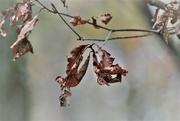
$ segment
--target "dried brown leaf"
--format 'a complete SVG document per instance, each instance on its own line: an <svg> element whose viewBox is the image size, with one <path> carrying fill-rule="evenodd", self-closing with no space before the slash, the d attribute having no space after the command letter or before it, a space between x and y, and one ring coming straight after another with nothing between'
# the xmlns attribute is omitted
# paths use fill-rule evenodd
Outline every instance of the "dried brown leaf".
<svg viewBox="0 0 180 121"><path fill-rule="evenodd" d="M4 17L1 21L0 19L0 35L4 37L6 37L7 34L4 28L3 27L4 22L5 24L5 20Z"/></svg>
<svg viewBox="0 0 180 121"><path fill-rule="evenodd" d="M19 27L19 34L17 39L16 42L15 41L11 47L12 48L16 45L26 37L28 37L31 32L33 29L35 25L38 20L38 15L35 16L31 19L24 23L20 29Z"/></svg>
<svg viewBox="0 0 180 121"><path fill-rule="evenodd" d="M107 84L105 85L110 86L107 82L106 80L108 79L106 78L105 77L101 75L96 75L98 76L97 78L97 82L99 85L103 85Z"/></svg>
<svg viewBox="0 0 180 121"><path fill-rule="evenodd" d="M100 62L99 63L97 57L95 53L93 53L93 63L94 71L96 74L98 78L97 77L97 82L101 85L105 84L108 85L110 85L107 83L112 83L121 82L121 75L126 76L126 74L129 72L121 68L118 64L114 65L113 64L114 58L112 58L110 54L106 51L101 48L97 45L99 58L100 58ZM116 75L117 76L113 78L112 75Z"/></svg>
<svg viewBox="0 0 180 121"><path fill-rule="evenodd" d="M79 65L82 60L82 55L80 59L79 57L79 61L75 63L66 77L64 78L60 76L56 77L56 79L55 79L60 85L62 89L66 88L67 87L68 88L76 86L80 83L81 80L78 80L77 76L77 72L78 68Z"/></svg>
<svg viewBox="0 0 180 121"><path fill-rule="evenodd" d="M79 16L75 16L74 18L69 21L73 26L81 25L86 24L89 20L90 19L86 20L83 19Z"/></svg>
<svg viewBox="0 0 180 121"><path fill-rule="evenodd" d="M22 1L18 3L16 4L18 5L14 6L14 11L15 11L13 15L11 17L11 22L10 23L11 27L15 26L18 20L23 20L21 21L25 22L29 19L31 18L31 13L32 15L31 10L31 5L29 1Z"/></svg>
<svg viewBox="0 0 180 121"><path fill-rule="evenodd" d="M75 48L70 52L71 56L69 57L67 57L68 65L67 63L66 71L67 75L69 73L72 67L76 62L78 59L79 61L79 59L82 55L88 46L89 45L81 45Z"/></svg>
<svg viewBox="0 0 180 121"><path fill-rule="evenodd" d="M106 51L102 49L98 46L97 45L98 49L98 54L100 58L100 62L103 66L103 68L112 66L114 59L115 58L109 57L112 55Z"/></svg>
<svg viewBox="0 0 180 121"><path fill-rule="evenodd" d="M75 87L76 86L80 83L86 72L88 67L90 58L90 54L89 54L84 62L80 68L79 70L79 67L83 59L83 57L82 55L86 49L86 47L89 45L81 45L81 46L74 48L71 52L72 57L70 57L67 59L69 63L68 63L66 71L67 75L65 78L58 76L55 80L60 84L61 90L61 94L59 98L60 102L60 105L63 107L69 106L69 103L67 99L71 97L71 92L64 89L69 89L69 91L71 87Z"/></svg>
<svg viewBox="0 0 180 121"><path fill-rule="evenodd" d="M111 14L107 13L108 14L104 14L98 17L100 20L101 18L101 20L104 24L108 24L112 18Z"/></svg>
<svg viewBox="0 0 180 121"><path fill-rule="evenodd" d="M90 54L85 61L84 62L84 63L79 70L78 72L78 70L79 66L82 61L83 57L81 56L78 60L77 59L75 64L74 62L74 64L65 78L63 78L60 76L57 77L56 80L61 86L61 88L66 88L66 87L68 88L77 86L81 81L85 74L87 70L88 64L89 64Z"/></svg>
<svg viewBox="0 0 180 121"><path fill-rule="evenodd" d="M78 80L82 80L82 79L84 76L87 70L89 63L90 57L90 53L89 55L86 59L84 63L80 69L79 70L77 74L77 76Z"/></svg>
<svg viewBox="0 0 180 121"><path fill-rule="evenodd" d="M13 47L12 52L14 57L13 61L14 61L21 56L22 56L28 52L34 53L33 52L33 48L30 42L27 38L24 38L23 40Z"/></svg>
<svg viewBox="0 0 180 121"><path fill-rule="evenodd" d="M10 16L13 16L16 11L17 7L19 3L16 3L16 4L9 8L3 11L1 11L2 16L4 16L6 18Z"/></svg>
<svg viewBox="0 0 180 121"><path fill-rule="evenodd" d="M160 26L164 26L165 24L168 20L169 16L168 12L164 11L157 19L154 24L152 28L155 28L158 24Z"/></svg>

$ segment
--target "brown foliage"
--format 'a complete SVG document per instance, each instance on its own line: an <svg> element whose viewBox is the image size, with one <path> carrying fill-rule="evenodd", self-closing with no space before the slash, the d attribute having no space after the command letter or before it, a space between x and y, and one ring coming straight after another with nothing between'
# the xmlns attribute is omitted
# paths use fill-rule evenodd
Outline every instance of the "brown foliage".
<svg viewBox="0 0 180 121"><path fill-rule="evenodd" d="M155 27L160 26L162 27L161 32L161 33L165 39L165 40L168 44L168 41L169 31L167 27L168 21L170 18L170 22L172 25L176 23L180 17L180 2L176 1L177 0L173 0L165 6L168 8L158 16L160 8L157 8L152 20L154 23L153 28L157 28ZM179 32L178 34L179 26L178 28L179 23L178 25L177 23L175 28L177 29L175 29L177 37L179 38Z"/></svg>
<svg viewBox="0 0 180 121"><path fill-rule="evenodd" d="M81 17L79 16L75 16L74 18L69 21L73 26L81 25L86 24L89 20L90 19L86 20L81 19Z"/></svg>
<svg viewBox="0 0 180 121"><path fill-rule="evenodd" d="M14 46L12 50L14 51L12 51L13 53L14 58L13 61L14 61L21 56L25 54L30 51L32 54L33 52L33 48L29 40L25 37L25 38L22 39L22 41L18 42L17 45Z"/></svg>
<svg viewBox="0 0 180 121"><path fill-rule="evenodd" d="M31 8L32 6L32 2L29 0L22 0L11 7L7 9L4 11L0 11L2 17L1 18L3 19L0 19L0 35L4 37L7 35L7 34L2 26L6 22L6 18L10 17L10 26L13 27L18 27L17 31L18 37L16 41L14 42L12 46L11 46L14 58L13 60L17 60L16 59L30 51L32 54L33 52L33 48L29 40L28 39L29 34L30 34L33 29L35 25L38 20L38 15L32 17L32 12ZM16 24L18 21L22 21L22 25L17 26Z"/></svg>
<svg viewBox="0 0 180 121"><path fill-rule="evenodd" d="M98 53L100 60L100 61L99 63L95 53L93 53L93 61L94 71L96 74L98 78L97 77L97 82L101 85L105 85L103 84L109 85L109 83L121 82L121 75L126 76L126 74L129 72L123 69L117 64L113 65L114 58L111 57L111 53L110 55L109 53L98 46L97 45L98 49ZM115 79L114 77L113 79L112 75L116 75Z"/></svg>
<svg viewBox="0 0 180 121"><path fill-rule="evenodd" d="M88 67L90 58L90 55L91 51L89 54L82 65L80 69L79 68L80 65L83 60L83 55L85 51L89 48L92 50L93 54L93 63L94 71L96 74L98 78L97 77L97 81L100 85L104 85L105 84L109 86L109 83L112 83L121 82L121 75L126 76L127 72L127 71L121 68L118 64L114 65L113 64L114 58L110 57L110 54L101 48L97 45L96 45L98 49L97 48L98 55L100 59L100 62L98 61L95 50L92 48L93 44L91 45L81 45L75 48L70 52L71 56L67 58L68 63L66 68L66 72L67 76L64 78L60 76L56 77L56 79L55 79L60 85L61 89L61 93L59 98L60 100L60 105L63 107L69 106L68 97L69 99L71 94L70 89L71 87L75 87L76 86L80 83L86 72ZM112 75L113 75L117 76L113 78ZM68 91L68 92L66 91L67 89Z"/></svg>

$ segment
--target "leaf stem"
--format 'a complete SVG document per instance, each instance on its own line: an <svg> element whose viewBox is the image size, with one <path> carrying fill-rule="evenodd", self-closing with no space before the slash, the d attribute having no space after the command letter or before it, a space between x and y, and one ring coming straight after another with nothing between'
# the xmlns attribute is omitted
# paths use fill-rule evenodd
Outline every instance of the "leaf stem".
<svg viewBox="0 0 180 121"><path fill-rule="evenodd" d="M101 47L102 48L106 43L109 39L113 31L111 30L106 38L103 43Z"/></svg>

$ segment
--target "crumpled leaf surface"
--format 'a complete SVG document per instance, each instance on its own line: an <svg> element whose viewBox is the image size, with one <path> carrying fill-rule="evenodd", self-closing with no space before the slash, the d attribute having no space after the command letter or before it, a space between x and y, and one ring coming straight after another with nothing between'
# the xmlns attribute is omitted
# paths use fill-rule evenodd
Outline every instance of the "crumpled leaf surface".
<svg viewBox="0 0 180 121"><path fill-rule="evenodd" d="M176 25L175 30L177 36L179 39L179 35L178 32L179 34L177 27L178 29L178 25L179 23L177 24L175 23L180 22L177 20L180 20L180 2L175 0L173 0L167 4L166 4L165 8L166 6L166 10L165 10L161 13L159 12L160 8L157 8L152 20L153 20L154 24L152 28L157 28L155 27L160 26L161 29L162 27L161 31L160 31L166 42L168 45L168 38L170 34L168 33L170 33L167 26L168 24L169 19L170 19L170 23L173 25L176 24ZM160 14L159 16L157 15Z"/></svg>
<svg viewBox="0 0 180 121"><path fill-rule="evenodd" d="M68 64L67 65L66 70L67 76L64 78L60 76L57 77L56 80L60 85L61 89L60 101L61 103L60 105L64 107L64 106L68 106L69 105L67 97L68 98L70 98L71 97L66 95L71 95L71 94L64 91L66 89L70 90L71 87L75 87L76 86L80 83L86 72L87 68L89 64L90 56L90 54L89 54L84 62L80 68L79 70L79 67L83 59L83 55L84 51L88 48L86 47L90 45L81 45L78 47L74 48L71 52L71 57L67 57Z"/></svg>
<svg viewBox="0 0 180 121"><path fill-rule="evenodd" d="M100 61L99 63L97 57L95 53L93 53L93 61L94 71L96 74L98 78L97 77L97 82L101 85L105 85L103 84L109 85L109 83L121 82L121 75L126 76L126 74L129 72L123 69L117 64L113 65L114 57L113 59L109 53L98 46L97 45L98 50L98 54L100 59ZM115 79L114 77L113 79L112 75L116 75Z"/></svg>
<svg viewBox="0 0 180 121"><path fill-rule="evenodd" d="M94 53L92 54L93 58L93 62L94 72L96 73L97 77L97 83L101 85L107 84L106 85L110 86L109 83L112 83L121 82L122 78L122 74L125 77L128 72L120 67L118 64L113 65L114 58L111 57L111 54L110 54L106 51L98 46L99 45L94 44L90 45L88 44L86 45L81 45L71 50L70 54L72 55L68 57L67 56L68 65L67 63L66 72L67 76L64 78L60 76L57 76L55 80L60 84L61 92L59 98L61 107L65 107L70 105L68 100L70 99L71 95L71 93L70 88L73 87L77 86L80 83L86 72L89 64L91 53ZM89 53L89 54L85 60L83 61L83 56L84 52L89 48L92 50ZM94 50L93 45L96 45L97 47L97 51ZM98 56L100 61L98 61L97 54ZM80 66L81 64L81 68Z"/></svg>
<svg viewBox="0 0 180 121"><path fill-rule="evenodd" d="M35 16L29 20L27 21L19 28L19 32L18 37L16 41L16 43L15 41L11 47L12 48L20 42L26 37L27 38L33 29L35 25L38 20L38 15Z"/></svg>
<svg viewBox="0 0 180 121"><path fill-rule="evenodd" d="M18 45L13 46L12 52L13 52L14 59L12 60L14 61L21 56L22 56L28 52L34 53L33 52L33 48L30 42L27 38L22 38L24 39L17 44Z"/></svg>
<svg viewBox="0 0 180 121"><path fill-rule="evenodd" d="M86 24L89 20L90 19L86 20L82 19L80 16L76 16L69 21L73 26L74 26Z"/></svg>
<svg viewBox="0 0 180 121"><path fill-rule="evenodd" d="M0 35L4 37L6 37L7 34L4 28L3 27L3 23L4 25L5 21L6 20L2 19L0 21Z"/></svg>
<svg viewBox="0 0 180 121"><path fill-rule="evenodd" d="M12 14L11 12L11 19L10 17L11 22L10 23L11 27L15 26L18 20L23 20L21 21L25 22L29 19L30 19L32 15L30 14L32 14L31 11L31 5L29 1L22 1L18 3L17 2L16 6L12 7L14 8L14 13Z"/></svg>
<svg viewBox="0 0 180 121"><path fill-rule="evenodd" d="M98 18L102 19L101 20L104 24L108 24L112 18L112 15L108 13L106 14L104 14L98 17Z"/></svg>

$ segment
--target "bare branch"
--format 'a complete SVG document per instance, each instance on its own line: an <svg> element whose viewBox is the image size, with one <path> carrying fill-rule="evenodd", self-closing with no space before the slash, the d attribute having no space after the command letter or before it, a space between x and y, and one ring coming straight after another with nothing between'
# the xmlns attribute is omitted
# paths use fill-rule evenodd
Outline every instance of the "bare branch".
<svg viewBox="0 0 180 121"><path fill-rule="evenodd" d="M145 0L145 2L153 6L158 7L164 10L167 8L165 6L167 5L165 3L159 0Z"/></svg>
<svg viewBox="0 0 180 121"><path fill-rule="evenodd" d="M107 39L109 40L113 40L122 39L126 39L139 38L150 36L155 35L151 33L148 34L137 35L131 36L126 36L114 37ZM105 41L105 39L89 38L82 38L83 41Z"/></svg>
<svg viewBox="0 0 180 121"><path fill-rule="evenodd" d="M50 9L43 5L40 1L36 0L35 1L37 2L41 5L43 9L45 9L49 12L56 14L60 15L59 16L68 27L78 36L78 39L76 40L91 41L103 41L105 42L101 45L104 46L107 41L110 40L124 39L128 39L144 37L150 36L155 34L160 35L161 35L160 31L162 30L145 29L136 28L136 29L117 28L108 28L101 25L96 25L97 27L107 31L109 31L109 33L106 38L107 39L100 39L88 38L84 38L79 35L66 21L62 16L65 16L70 18L74 18L76 17L68 14L67 14L59 12L56 8L54 4L51 4L53 8L53 10ZM110 37L113 32L141 32L146 33L141 35L127 36L122 36L110 38ZM168 8L167 7L165 3L158 0L145 0L145 2L153 6L159 7L160 8L164 10ZM94 23L89 21L87 23L94 26ZM174 32L170 32L170 34L174 34Z"/></svg>
<svg viewBox="0 0 180 121"><path fill-rule="evenodd" d="M54 13L57 13L59 16L68 27L80 38L82 38L73 28L69 25L61 15L57 10L54 4L51 3L52 6L54 10Z"/></svg>

